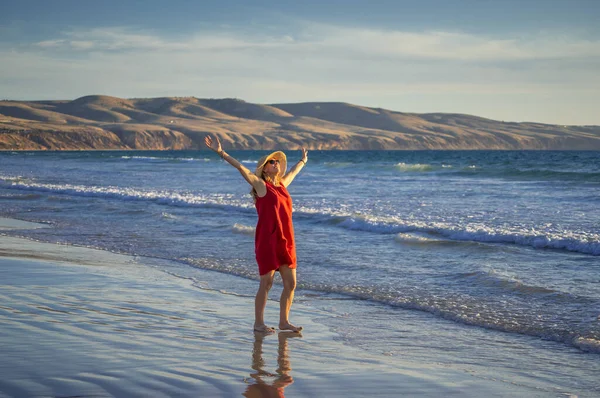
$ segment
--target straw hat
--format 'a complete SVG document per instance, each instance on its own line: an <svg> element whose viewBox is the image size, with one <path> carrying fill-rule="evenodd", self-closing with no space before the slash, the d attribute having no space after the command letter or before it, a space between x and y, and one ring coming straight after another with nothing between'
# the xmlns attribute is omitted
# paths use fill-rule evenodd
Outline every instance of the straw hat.
<svg viewBox="0 0 600 398"><path fill-rule="evenodd" d="M279 160L280 164L279 173L279 177L281 178L285 175L287 168L287 159L285 154L279 150L268 155L264 156L258 161L256 170L255 175L262 179L263 168L269 160L274 159Z"/></svg>

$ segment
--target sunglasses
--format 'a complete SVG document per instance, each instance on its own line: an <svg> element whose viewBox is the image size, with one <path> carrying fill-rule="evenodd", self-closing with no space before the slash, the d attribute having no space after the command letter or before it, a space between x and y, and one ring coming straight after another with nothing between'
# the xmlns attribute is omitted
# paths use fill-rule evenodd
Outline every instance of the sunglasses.
<svg viewBox="0 0 600 398"><path fill-rule="evenodd" d="M280 163L280 161L276 159L272 159L267 162L268 163L271 165L278 164Z"/></svg>

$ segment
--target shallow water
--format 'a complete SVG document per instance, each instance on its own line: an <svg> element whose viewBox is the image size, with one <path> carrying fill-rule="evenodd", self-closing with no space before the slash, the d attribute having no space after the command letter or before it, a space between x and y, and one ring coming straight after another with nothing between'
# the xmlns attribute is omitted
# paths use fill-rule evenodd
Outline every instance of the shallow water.
<svg viewBox="0 0 600 398"><path fill-rule="evenodd" d="M385 151L349 152L310 151L308 165L289 188L295 207L294 220L297 240L299 289L297 299L338 315L322 320L340 332L348 343L390 355L433 358L444 352L449 363L464 359L466 371L478 371L491 363L509 373L515 369L539 369L540 374L557 371L558 376L594 391L600 358L600 152L515 152L455 151L391 152ZM74 244L174 261L162 266L174 275L196 278L216 288L253 296L257 271L253 256L253 229L257 219L247 187L239 173L208 152L49 152L45 153L0 153L0 203L3 216L47 223L53 228L4 232L44 241ZM231 154L251 169L264 152L232 150ZM289 152L289 164L294 164L301 154ZM406 315L415 321L411 328L405 325ZM209 278L203 270L219 271ZM560 366L551 359L561 355ZM363 336L375 333L374 341Z"/></svg>

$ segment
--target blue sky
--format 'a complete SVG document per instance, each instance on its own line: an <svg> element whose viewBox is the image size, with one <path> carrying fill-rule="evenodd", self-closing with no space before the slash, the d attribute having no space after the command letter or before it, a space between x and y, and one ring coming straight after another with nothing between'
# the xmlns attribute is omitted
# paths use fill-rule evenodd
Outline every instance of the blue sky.
<svg viewBox="0 0 600 398"><path fill-rule="evenodd" d="M562 124L600 124L600 23L600 0L530 0L312 1L276 1L188 0L155 1L19 0L0 4L0 98L20 100L73 99L94 93L123 97L194 96L202 98L234 97L257 103L275 103L317 101L337 101L407 112L458 112L508 121L533 121Z"/></svg>

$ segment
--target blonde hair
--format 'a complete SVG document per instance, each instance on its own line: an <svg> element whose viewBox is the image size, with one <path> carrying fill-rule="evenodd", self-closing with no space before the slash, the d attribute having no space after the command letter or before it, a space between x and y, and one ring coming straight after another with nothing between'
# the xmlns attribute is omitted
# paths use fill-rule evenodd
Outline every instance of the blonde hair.
<svg viewBox="0 0 600 398"><path fill-rule="evenodd" d="M280 175L278 174L273 177L275 178L272 178L267 175L263 171L261 174L261 178L265 181L270 183L276 186L279 186L281 179ZM253 201L255 204L258 198L258 195L255 189L253 187L250 193L253 198Z"/></svg>

